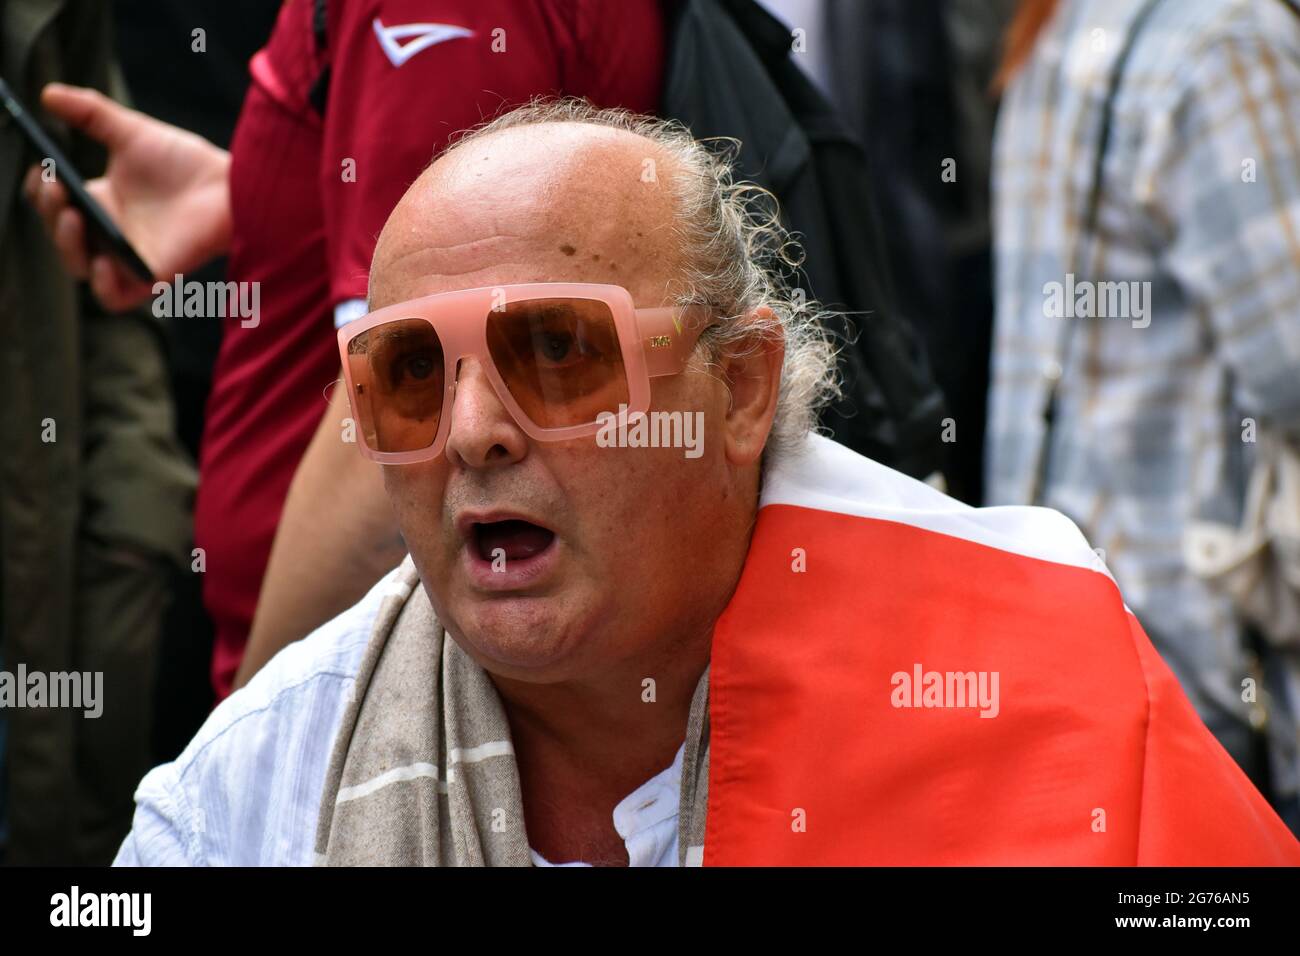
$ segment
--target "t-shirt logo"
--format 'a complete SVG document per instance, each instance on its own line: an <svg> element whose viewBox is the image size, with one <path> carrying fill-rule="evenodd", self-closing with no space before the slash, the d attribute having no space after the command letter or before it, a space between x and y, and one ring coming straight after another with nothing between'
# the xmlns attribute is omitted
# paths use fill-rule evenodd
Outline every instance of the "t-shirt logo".
<svg viewBox="0 0 1300 956"><path fill-rule="evenodd" d="M377 16L373 21L373 27L382 49L394 67L399 67L416 54L431 46L458 38L473 36L473 31L459 26L435 23L417 23L385 27Z"/></svg>

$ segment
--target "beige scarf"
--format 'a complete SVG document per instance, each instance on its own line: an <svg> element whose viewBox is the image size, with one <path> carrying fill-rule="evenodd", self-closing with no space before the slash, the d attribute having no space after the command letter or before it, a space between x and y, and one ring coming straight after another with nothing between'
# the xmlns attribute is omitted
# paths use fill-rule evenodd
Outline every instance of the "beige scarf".
<svg viewBox="0 0 1300 956"><path fill-rule="evenodd" d="M409 556L381 606L333 748L319 815L315 848L317 865L468 866L531 866L517 765L502 702L486 672L465 653L438 622ZM706 668L692 699L683 757L679 817L679 865L698 865L702 859L708 776L708 672Z"/></svg>

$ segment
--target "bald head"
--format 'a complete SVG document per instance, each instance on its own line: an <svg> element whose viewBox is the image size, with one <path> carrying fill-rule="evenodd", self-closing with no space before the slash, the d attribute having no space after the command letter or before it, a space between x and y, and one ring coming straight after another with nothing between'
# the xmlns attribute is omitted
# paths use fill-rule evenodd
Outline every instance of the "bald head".
<svg viewBox="0 0 1300 956"><path fill-rule="evenodd" d="M630 131L581 122L554 122L513 127L475 137L445 153L416 180L393 211L378 241L370 275L370 308L445 291L526 282L555 281L614 283L626 287L639 307L667 303L681 262L675 238L674 159L659 144Z"/></svg>

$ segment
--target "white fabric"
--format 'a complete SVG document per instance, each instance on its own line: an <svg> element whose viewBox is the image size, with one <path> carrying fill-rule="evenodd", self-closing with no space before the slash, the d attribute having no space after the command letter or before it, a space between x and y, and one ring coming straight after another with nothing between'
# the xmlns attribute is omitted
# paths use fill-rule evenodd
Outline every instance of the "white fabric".
<svg viewBox="0 0 1300 956"><path fill-rule="evenodd" d="M359 604L277 655L251 682L218 706L177 760L153 769L138 786L133 827L119 850L114 866L311 865L317 817L330 751L381 601L396 585L396 571L382 579ZM614 828L624 839L631 866L676 866L678 806L683 748L679 748L673 764L637 788L614 809ZM538 866L553 866L534 852Z"/></svg>
<svg viewBox="0 0 1300 956"><path fill-rule="evenodd" d="M1015 506L974 508L927 485L864 457L824 436L812 435L798 452L777 461L764 477L761 505L785 504L900 523L929 530L1020 555L1092 570L1111 576L1104 563L1071 520L1050 508Z"/></svg>
<svg viewBox="0 0 1300 956"><path fill-rule="evenodd" d="M647 781L622 800L613 811L614 828L624 840L631 867L678 867L678 826L682 762L684 754L684 743L678 750L673 764ZM538 866L588 866L584 862L551 863L530 847L534 864Z"/></svg>
<svg viewBox="0 0 1300 956"><path fill-rule="evenodd" d="M313 864L316 824L331 748L376 615L395 573L380 581L362 601L306 638L284 649L244 687L219 704L177 760L150 771L137 788L133 827L120 849L114 865L181 866L261 865L308 866Z"/></svg>
<svg viewBox="0 0 1300 956"><path fill-rule="evenodd" d="M365 299L356 298L345 300L334 307L334 322L336 330L345 325L368 314L368 307Z"/></svg>

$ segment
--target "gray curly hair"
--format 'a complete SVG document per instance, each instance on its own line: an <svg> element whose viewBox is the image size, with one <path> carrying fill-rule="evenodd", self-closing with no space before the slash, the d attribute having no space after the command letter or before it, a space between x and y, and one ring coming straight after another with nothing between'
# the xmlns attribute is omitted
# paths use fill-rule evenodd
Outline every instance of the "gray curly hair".
<svg viewBox="0 0 1300 956"><path fill-rule="evenodd" d="M679 211L672 224L685 264L678 304L706 303L721 322L702 334L698 348L711 361L755 348L764 335L784 335L785 349L776 414L765 452L766 460L794 452L817 423L820 409L840 394L835 345L823 320L832 313L791 285L803 256L796 239L779 223L777 201L771 193L756 184L734 180L735 140L699 141L681 123L618 109L598 108L583 98L539 98L464 133L453 141L448 151L505 129L559 122L606 126L641 136L655 144L678 163L678 174L670 178ZM766 305L772 318L754 317L755 310Z"/></svg>

